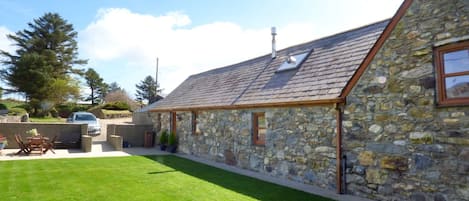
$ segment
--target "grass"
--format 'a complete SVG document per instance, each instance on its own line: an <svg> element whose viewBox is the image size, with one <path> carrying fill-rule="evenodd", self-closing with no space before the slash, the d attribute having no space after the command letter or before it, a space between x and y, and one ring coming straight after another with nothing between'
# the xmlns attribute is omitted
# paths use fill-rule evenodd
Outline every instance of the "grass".
<svg viewBox="0 0 469 201"><path fill-rule="evenodd" d="M6 99L4 100L0 100L0 104L4 104L6 106L9 111L9 115L22 116L20 115L26 114L26 110L23 108L26 106L24 102L23 101L19 101L10 99Z"/></svg>
<svg viewBox="0 0 469 201"><path fill-rule="evenodd" d="M126 110L110 110L102 109L102 112L106 115L112 115L116 114L125 115L131 115L132 113L130 111Z"/></svg>
<svg viewBox="0 0 469 201"><path fill-rule="evenodd" d="M66 119L64 118L45 117L31 117L29 118L30 122L43 123L65 123Z"/></svg>
<svg viewBox="0 0 469 201"><path fill-rule="evenodd" d="M5 104L5 105L7 108L22 107L25 103L22 101L13 100L9 99L3 99L5 100L0 100L0 103Z"/></svg>
<svg viewBox="0 0 469 201"><path fill-rule="evenodd" d="M0 162L0 187L2 200L34 200L39 201L58 200L79 201L104 200L147 200L170 201L210 201L214 200L227 201L262 200L277 201L298 201L302 200L321 201L328 199L243 176L173 156L130 156L125 157L66 159L32 160L4 161Z"/></svg>

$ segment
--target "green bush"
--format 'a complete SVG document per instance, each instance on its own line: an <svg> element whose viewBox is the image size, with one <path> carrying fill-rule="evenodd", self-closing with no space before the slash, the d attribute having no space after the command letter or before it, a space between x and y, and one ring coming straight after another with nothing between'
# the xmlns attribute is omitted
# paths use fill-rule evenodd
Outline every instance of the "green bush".
<svg viewBox="0 0 469 201"><path fill-rule="evenodd" d="M27 104L21 104L23 105L14 106L17 108L21 108L25 110L26 112L31 113L33 112L33 109L31 105Z"/></svg>
<svg viewBox="0 0 469 201"><path fill-rule="evenodd" d="M55 107L58 113L58 116L65 118L69 116L72 112L85 111L87 111L90 107L89 105L85 105L72 103L68 103L66 104L62 104Z"/></svg>
<svg viewBox="0 0 469 201"><path fill-rule="evenodd" d="M177 143L177 138L175 134L176 133L171 132L168 137L168 144L169 146L176 145Z"/></svg>
<svg viewBox="0 0 469 201"><path fill-rule="evenodd" d="M1 103L0 104L0 110L4 110L8 108L7 107L5 104Z"/></svg>
<svg viewBox="0 0 469 201"><path fill-rule="evenodd" d="M128 103L119 101L115 101L117 102L112 102L105 104L102 108L102 109L113 110L130 110L130 107Z"/></svg>
<svg viewBox="0 0 469 201"><path fill-rule="evenodd" d="M57 118L59 117L59 114L56 108L52 108L49 112L52 117Z"/></svg>
<svg viewBox="0 0 469 201"><path fill-rule="evenodd" d="M161 132L159 141L161 145L166 145L168 142L168 135L167 131L162 131L164 132Z"/></svg>
<svg viewBox="0 0 469 201"><path fill-rule="evenodd" d="M20 116L25 114L28 112L25 109L17 107L12 107L14 108L10 108L8 112L9 115L18 116Z"/></svg>

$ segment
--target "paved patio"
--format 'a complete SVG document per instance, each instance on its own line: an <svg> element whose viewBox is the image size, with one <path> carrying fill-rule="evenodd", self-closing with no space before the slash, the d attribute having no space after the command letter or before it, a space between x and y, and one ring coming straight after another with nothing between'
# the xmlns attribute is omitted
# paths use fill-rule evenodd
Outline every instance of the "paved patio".
<svg viewBox="0 0 469 201"><path fill-rule="evenodd" d="M153 148L145 148L141 147L131 148L126 148L122 151L116 151L106 142L93 142L92 148L92 152L84 152L80 149L55 149L55 154L50 151L43 155L37 154L33 154L27 155L23 154L15 155L20 149L6 149L2 150L0 157L0 161L9 160L24 160L41 159L64 158L75 158L98 157L107 157L120 156L143 155L164 155L169 153L167 152L160 151L157 147Z"/></svg>
<svg viewBox="0 0 469 201"><path fill-rule="evenodd" d="M66 158L78 158L101 157L115 157L120 156L143 155L165 155L169 154L168 152L160 151L159 147L149 148L138 147L132 148L126 148L122 151L116 151L106 142L93 142L92 148L92 152L86 153L79 149L56 149L54 154L50 151L42 155L37 154L25 155L24 154L16 155L14 154L20 150L18 149L8 149L2 150L2 153L0 157L0 161L13 160L51 159ZM349 195L340 195L335 193L335 191L328 190L313 186L278 178L239 168L189 155L183 154L174 154L180 157L202 163L222 169L239 174L244 175L295 189L306 192L341 201L372 201L367 199Z"/></svg>

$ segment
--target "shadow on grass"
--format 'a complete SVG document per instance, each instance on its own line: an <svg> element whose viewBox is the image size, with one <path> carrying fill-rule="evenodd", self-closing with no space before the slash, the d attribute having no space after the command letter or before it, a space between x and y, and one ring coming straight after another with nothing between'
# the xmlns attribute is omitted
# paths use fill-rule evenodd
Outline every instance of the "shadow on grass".
<svg viewBox="0 0 469 201"><path fill-rule="evenodd" d="M329 201L332 199L325 198L282 186L245 176L233 173L217 168L174 156L167 155L165 156L145 156L145 157L184 173L217 185L259 200L280 201Z"/></svg>
<svg viewBox="0 0 469 201"><path fill-rule="evenodd" d="M147 174L161 174L165 173L176 172L176 170L170 170L166 171L160 171L150 172Z"/></svg>

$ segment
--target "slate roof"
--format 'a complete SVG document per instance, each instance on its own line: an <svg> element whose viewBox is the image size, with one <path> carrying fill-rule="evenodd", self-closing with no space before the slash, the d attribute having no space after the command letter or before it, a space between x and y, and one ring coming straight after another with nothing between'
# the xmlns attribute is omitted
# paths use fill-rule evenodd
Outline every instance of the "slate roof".
<svg viewBox="0 0 469 201"><path fill-rule="evenodd" d="M272 60L270 54L228 66L193 75L188 78L156 106L152 110L171 110L205 108L213 108L227 106L244 106L248 105L325 100L337 98L385 28L389 21L389 19L345 32L283 49L277 52L277 57ZM279 72L275 72L289 55L299 54L306 52L310 53L297 69Z"/></svg>

